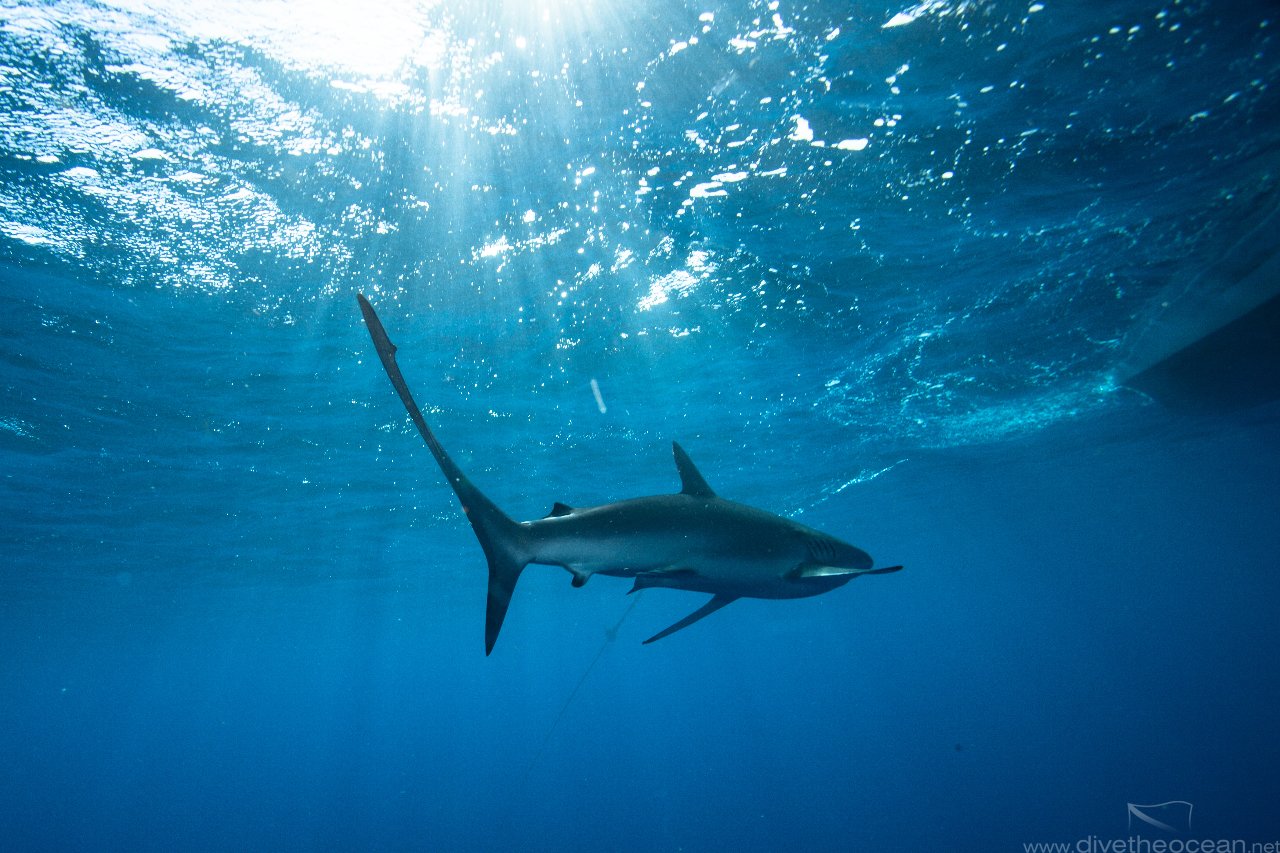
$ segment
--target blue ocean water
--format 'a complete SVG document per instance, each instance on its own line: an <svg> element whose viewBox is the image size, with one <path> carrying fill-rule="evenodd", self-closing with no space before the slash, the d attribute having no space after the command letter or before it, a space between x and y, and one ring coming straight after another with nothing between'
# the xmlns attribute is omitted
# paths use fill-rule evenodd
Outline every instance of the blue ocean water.
<svg viewBox="0 0 1280 853"><path fill-rule="evenodd" d="M1280 195L1280 21L1271 2L680 2L292 3L9 2L0 9L0 850L239 850L996 851L1127 838L1278 840L1280 408L1276 404L1171 406L1125 383L1129 376L1276 293ZM699 606L705 596L601 577L576 590L556 567L526 570L493 656L483 654L484 555L380 368L353 295L375 301L429 422L471 479L517 518L678 488L669 442L680 440L718 493L833 533L904 569L803 601L744 600L653 646L639 642ZM1140 820L1130 807L1191 803L1178 819L1170 831ZM1235 363L1244 378L1275 365Z"/></svg>

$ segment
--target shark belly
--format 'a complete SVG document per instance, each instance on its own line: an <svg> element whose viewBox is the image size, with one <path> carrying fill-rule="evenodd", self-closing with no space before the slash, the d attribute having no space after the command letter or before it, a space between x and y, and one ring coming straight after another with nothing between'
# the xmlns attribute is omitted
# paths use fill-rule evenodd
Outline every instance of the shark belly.
<svg viewBox="0 0 1280 853"><path fill-rule="evenodd" d="M855 575L850 575L794 579L778 575L762 576L751 578L739 573L723 578L698 574L668 576L660 573L638 575L636 579L636 589L659 587L737 598L780 599L792 599L816 596L847 584Z"/></svg>
<svg viewBox="0 0 1280 853"><path fill-rule="evenodd" d="M790 579L786 576L805 558L795 524L770 513L733 502L682 495L664 495L581 509L528 523L534 534L533 562L563 566L580 578L600 573L608 576L646 578L644 585L763 598L791 598L818 594L847 582L848 577Z"/></svg>

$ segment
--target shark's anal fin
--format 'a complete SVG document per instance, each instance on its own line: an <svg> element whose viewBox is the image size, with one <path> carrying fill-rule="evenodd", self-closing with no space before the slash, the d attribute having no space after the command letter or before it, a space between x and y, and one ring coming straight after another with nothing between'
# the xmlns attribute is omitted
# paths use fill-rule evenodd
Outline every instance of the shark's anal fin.
<svg viewBox="0 0 1280 853"><path fill-rule="evenodd" d="M682 484L681 494L689 495L697 497L711 498L716 496L696 467L688 455L678 443L673 442L673 453Z"/></svg>
<svg viewBox="0 0 1280 853"><path fill-rule="evenodd" d="M700 608L674 624L644 641L643 644L648 644L664 638L690 625L715 612L736 600L738 596L721 595L717 594Z"/></svg>
<svg viewBox="0 0 1280 853"><path fill-rule="evenodd" d="M561 502L555 502L550 512L544 517L548 518L561 517L572 514L575 509Z"/></svg>

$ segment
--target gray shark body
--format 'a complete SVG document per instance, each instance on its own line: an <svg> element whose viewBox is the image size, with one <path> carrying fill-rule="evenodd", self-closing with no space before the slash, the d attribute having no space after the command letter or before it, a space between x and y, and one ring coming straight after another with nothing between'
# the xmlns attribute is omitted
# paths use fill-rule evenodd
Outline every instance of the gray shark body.
<svg viewBox="0 0 1280 853"><path fill-rule="evenodd" d="M558 502L544 519L514 522L468 480L437 441L408 390L395 361L395 349L366 297L358 295L360 306L381 361L411 417L459 499L490 564L485 638L486 654L492 651L520 574L531 563L560 566L572 573L574 586L580 586L595 574L635 579L632 590L661 587L712 594L712 598L688 616L645 641L649 643L680 630L741 597L776 599L809 597L835 589L858 575L896 572L900 566L875 569L869 554L832 536L765 511L717 497L679 444L672 445L682 487L680 493L630 499L594 507L576 509Z"/></svg>

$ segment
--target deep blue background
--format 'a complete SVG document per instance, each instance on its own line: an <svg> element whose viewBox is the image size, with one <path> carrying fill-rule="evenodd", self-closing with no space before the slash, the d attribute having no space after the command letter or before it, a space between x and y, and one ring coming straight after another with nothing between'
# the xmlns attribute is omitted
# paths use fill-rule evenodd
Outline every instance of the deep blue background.
<svg viewBox="0 0 1280 853"><path fill-rule="evenodd" d="M1268 3L932 4L914 8L834 3L758 4L547 7L483 4L327 18L269 6L172 9L72 3L4 7L0 141L0 850L1020 850L1023 842L1128 837L1127 804L1190 800L1196 837L1277 839L1280 412L1269 407L1172 411L1118 384L1130 368L1219 321L1241 289L1274 289L1279 67ZM717 492L837 534L904 570L801 602L743 601L651 647L639 641L699 606L703 597L600 578L575 591L559 568L526 571L494 655L483 656L484 557L380 370L353 298L358 288L374 297L429 421L473 480L515 517L676 489L669 441L680 440ZM351 54L362 34L386 50Z"/></svg>

